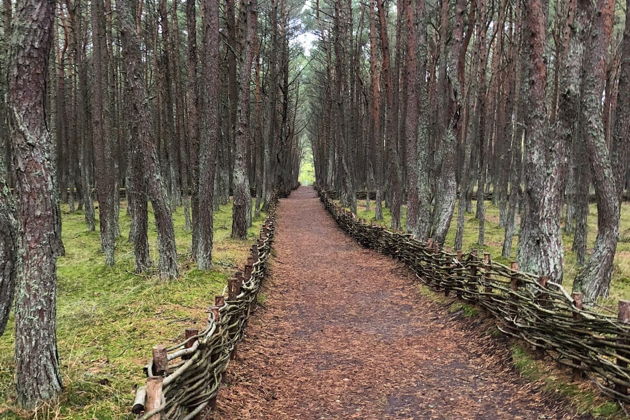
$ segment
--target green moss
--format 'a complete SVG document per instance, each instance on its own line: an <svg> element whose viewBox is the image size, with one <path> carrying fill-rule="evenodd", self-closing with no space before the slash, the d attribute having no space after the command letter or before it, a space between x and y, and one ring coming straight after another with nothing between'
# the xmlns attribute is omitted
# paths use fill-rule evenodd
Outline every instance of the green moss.
<svg viewBox="0 0 630 420"><path fill-rule="evenodd" d="M257 295L257 303L262 306L264 306L267 300L267 295L261 292Z"/></svg>
<svg viewBox="0 0 630 420"><path fill-rule="evenodd" d="M453 313L461 311L464 317L469 318L476 317L479 313L479 308L475 307L475 306L464 303L459 302L455 302L449 306L449 312Z"/></svg>
<svg viewBox="0 0 630 420"><path fill-rule="evenodd" d="M168 345L182 340L184 328L205 326L207 316L205 310L216 294L222 293L228 277L245 263L251 243L258 234L264 215L257 218L248 232L248 241L230 239L231 205L224 206L214 213L214 269L207 271L197 270L190 258L191 232L186 230L182 210L177 208L174 219L181 274L177 280L168 282L160 281L156 273L138 275L134 273L134 260L132 244L127 239L130 223L124 203L120 211L120 231L122 235L117 241L115 266L107 267L104 262L98 233L87 230L82 213L64 213L62 233L67 255L58 260L57 332L64 391L57 403L40 410L37 418L82 419L116 419L133 418L129 413L134 386L144 381L142 367L150 357L152 346L159 343ZM15 406L15 394L13 382L13 319L4 336L0 337L0 418L30 418L35 414L20 412ZM150 222L149 238L153 262L158 260L155 226Z"/></svg>

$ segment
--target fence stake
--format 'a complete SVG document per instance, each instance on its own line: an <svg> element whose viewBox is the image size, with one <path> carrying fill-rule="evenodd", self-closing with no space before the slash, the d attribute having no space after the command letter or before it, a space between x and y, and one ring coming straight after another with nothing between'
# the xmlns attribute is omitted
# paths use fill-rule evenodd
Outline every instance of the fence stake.
<svg viewBox="0 0 630 420"><path fill-rule="evenodd" d="M236 300L238 295L240 294L240 290L242 285L242 272L237 272L234 277L230 278L228 282L228 300Z"/></svg>
<svg viewBox="0 0 630 420"><path fill-rule="evenodd" d="M456 251L457 259L457 261L461 264L463 264L463 252L461 249ZM457 292L456 290L456 296L459 298L463 297L462 296L462 292L460 289L462 288L458 288Z"/></svg>
<svg viewBox="0 0 630 420"><path fill-rule="evenodd" d="M187 340L195 336L199 333L198 329L191 328L187 328L186 330L185 328L185 339ZM186 348L191 348L194 344L196 340L191 340L186 342L185 347ZM191 355L186 355L182 356L183 361L184 360L188 360L193 356Z"/></svg>
<svg viewBox="0 0 630 420"><path fill-rule="evenodd" d="M258 260L258 247L255 243L251 248L251 253L254 260Z"/></svg>
<svg viewBox="0 0 630 420"><path fill-rule="evenodd" d="M470 277L467 283L467 287L470 291L471 295L469 299L471 301L476 301L475 297L477 290L477 273L478 275L477 268L477 250L472 250L470 253L470 257L469 261L471 262L470 269Z"/></svg>
<svg viewBox="0 0 630 420"><path fill-rule="evenodd" d="M578 292L572 292L571 296L573 300L573 304L576 309L573 314L573 319L577 321L580 317L578 310L579 311L583 309L583 297L582 293ZM572 367L572 381L576 382L582 379L583 375L581 368L577 367ZM581 360L574 360L575 364L581 366Z"/></svg>
<svg viewBox="0 0 630 420"><path fill-rule="evenodd" d="M516 274L512 274L511 279L511 283L510 283L512 292L513 291L517 291L520 285L520 281L517 276ZM519 267L518 262L514 261L512 262L511 263L511 270L516 272L519 271Z"/></svg>
<svg viewBox="0 0 630 420"><path fill-rule="evenodd" d="M618 319L620 323L626 324L630 324L630 300L620 300L618 305ZM615 389L618 392L624 395L627 395L628 391L627 387L620 384L616 384ZM620 343L624 344L628 344L630 338L626 336L622 336L618 338ZM617 365L623 368L627 368L628 364L624 361L619 359L617 361ZM629 355L625 352L619 351L626 357Z"/></svg>
<svg viewBox="0 0 630 420"><path fill-rule="evenodd" d="M165 346L159 345L155 345L152 350L152 368L154 376L163 376L166 371L168 362L167 355L167 351Z"/></svg>
<svg viewBox="0 0 630 420"><path fill-rule="evenodd" d="M253 262L252 257L248 257L247 264L246 262L244 273L244 278L245 280L249 280L251 276L253 267Z"/></svg>
<svg viewBox="0 0 630 420"><path fill-rule="evenodd" d="M145 407L147 412L149 412L160 407L161 405L163 376L152 376L147 379L147 388L146 402ZM162 414L158 413L150 417L150 420L160 420Z"/></svg>
<svg viewBox="0 0 630 420"><path fill-rule="evenodd" d="M539 305L544 307L548 306L549 302L549 297L546 292L542 291L536 300ZM536 358L541 359L544 357L544 349L543 344L538 339L539 345L534 345L534 352ZM538 279L538 284L543 290L546 289L549 278L548 276L540 276Z"/></svg>
<svg viewBox="0 0 630 420"><path fill-rule="evenodd" d="M484 267L485 265L484 281L486 282L485 291L487 293L492 293L492 287L490 284L490 279L491 275L490 273L491 261L491 257L490 253L486 252L484 254Z"/></svg>

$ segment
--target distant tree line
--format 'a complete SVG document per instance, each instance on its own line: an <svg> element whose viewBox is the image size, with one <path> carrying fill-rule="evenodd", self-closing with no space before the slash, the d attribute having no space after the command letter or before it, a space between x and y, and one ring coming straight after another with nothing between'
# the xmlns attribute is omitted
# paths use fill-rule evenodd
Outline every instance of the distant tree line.
<svg viewBox="0 0 630 420"><path fill-rule="evenodd" d="M181 205L188 229L192 230L191 257L200 269L211 268L213 241L213 210L233 197L232 237L244 240L253 217L269 205L274 189L285 195L297 185L300 153L296 115L299 104L299 84L293 81L291 60L302 52L288 41L298 29L293 20L302 5L288 0L224 0L2 0L0 30L0 96L8 98L0 104L0 333L4 331L15 296L16 342L16 375L19 404L28 409L57 395L61 388L55 332L56 259L63 254L60 203L66 204L69 212L84 211L87 229L99 229L105 264L115 265L116 245L123 234L118 224L121 200L127 199L127 211L132 220L129 239L133 242L136 270L143 273L153 267L148 244L149 202L153 211L158 235L158 273L164 280L179 276L172 212Z"/></svg>
<svg viewBox="0 0 630 420"><path fill-rule="evenodd" d="M510 256L520 215L518 258L522 269L562 282L563 245L561 239L561 219L565 219L564 229L574 237L573 244L582 268L574 285L589 301L608 293L619 232L620 204L630 184L628 162L630 114L630 25L623 25L630 10L630 1L592 0L372 0L364 2L316 0L315 23L319 37L314 53L317 70L309 93L311 121L309 130L313 145L317 183L340 193L343 204L356 211L356 191L372 191L376 219L381 219L384 203L392 213L392 228L401 228L401 206L407 206L406 230L419 239L445 244L447 232L453 223L457 232L452 246L461 250L466 212L470 212L476 198L476 217L479 221L478 244L485 245L485 198L489 192L500 211L500 223L505 229L503 256ZM593 252L588 256L586 243L589 192L595 190L598 232Z"/></svg>

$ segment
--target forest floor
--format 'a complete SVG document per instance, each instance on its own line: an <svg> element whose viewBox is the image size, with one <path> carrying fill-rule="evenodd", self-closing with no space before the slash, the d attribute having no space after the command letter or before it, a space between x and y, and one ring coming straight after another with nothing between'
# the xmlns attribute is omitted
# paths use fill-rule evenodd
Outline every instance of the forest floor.
<svg viewBox="0 0 630 420"><path fill-rule="evenodd" d="M485 252L490 252L494 261L508 264L516 258L518 239L518 230L514 236L511 257L507 258L501 256L502 247L505 231L499 222L499 209L490 201L486 201L485 234L485 242L483 246L478 243L479 220L475 217L476 201L472 200L473 212L465 214L465 220L463 242L463 251L469 251L475 249ZM600 300L601 309L616 314L619 299L630 299L630 203L626 202L622 204L620 226L620 235L613 267L610 294L608 298ZM576 255L572 250L573 235L563 231L564 257L563 265L564 269L564 276L563 285L567 290L571 290L573 282L580 268L577 262ZM374 206L372 201L368 207L365 200L358 200L357 216L361 218L384 226L389 228L391 224L391 213L387 207L383 206L383 220L374 220ZM590 250L595 242L597 231L597 208L596 204L590 204L588 219L588 245ZM444 245L449 249L453 246L455 237L458 211L457 207ZM401 210L401 226L405 226L406 220L406 205Z"/></svg>
<svg viewBox="0 0 630 420"><path fill-rule="evenodd" d="M229 419L437 419L460 418L493 419L497 418L554 419L578 417L557 394L549 391L549 386L558 386L561 382L529 381L518 373L515 363L530 380L553 376L550 369L536 377L541 368L520 350L486 333L466 327L466 320L482 318L476 308L443 299L426 290L402 264L357 244L340 230L318 200L313 189L302 187L280 203L278 214L278 227L270 277L266 280L262 307L250 320L244 341L239 345L237 359L229 367L224 387L219 394L214 418ZM603 402L589 394L587 411L614 416L616 409L613 403Z"/></svg>
<svg viewBox="0 0 630 420"><path fill-rule="evenodd" d="M14 366L14 333L13 318L0 340L0 419L94 419L103 420L136 418L130 412L135 386L146 382L142 368L150 358L152 347L157 344L169 345L182 341L185 328L206 324L208 306L223 289L231 275L245 264L251 245L258 234L265 215L258 217L248 232L246 241L230 239L232 206L227 204L214 213L214 228L213 269L208 271L197 270L190 258L191 231L186 229L182 207L173 213L180 271L178 280L164 282L154 273L139 275L134 273L134 259L132 243L128 239L130 220L126 213L126 203L122 201L119 220L121 235L117 241L115 266L106 267L101 249L98 230L88 231L82 211L69 212L64 205L62 237L67 254L58 260L57 334L64 391L59 400L34 412L21 411L15 405ZM150 207L149 239L153 261L157 260L157 236Z"/></svg>

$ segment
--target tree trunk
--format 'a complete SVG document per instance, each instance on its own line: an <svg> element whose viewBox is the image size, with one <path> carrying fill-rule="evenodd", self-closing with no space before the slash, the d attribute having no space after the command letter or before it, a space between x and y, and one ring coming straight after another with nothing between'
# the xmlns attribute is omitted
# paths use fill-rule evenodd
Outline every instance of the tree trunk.
<svg viewBox="0 0 630 420"><path fill-rule="evenodd" d="M596 9L590 0L578 0L578 8L583 9L592 25L585 47L583 74L583 88L581 106L581 117L584 122L586 151L591 164L597 202L598 216L598 232L594 249L588 261L575 280L575 288L582 291L586 300L592 301L599 297L608 295L619 230L620 208L612 162L604 134L601 97L606 79L606 58L611 36L615 0L598 0Z"/></svg>
<svg viewBox="0 0 630 420"><path fill-rule="evenodd" d="M17 257L17 249L18 243L17 232L18 226L15 216L15 203L9 188L6 168L4 142L0 146L0 336L4 333L9 316L13 303L13 299L15 288L15 280Z"/></svg>
<svg viewBox="0 0 630 420"><path fill-rule="evenodd" d="M548 276L553 282L562 283L562 273L563 251L560 232L560 218L564 188L566 155L566 146L550 136L547 118L546 96L547 68L544 57L546 26L546 19L542 0L524 2L525 15L524 26L526 40L525 45L525 52L529 58L526 62L524 78L527 88L524 96L526 133L524 175L525 180L524 211L522 216L518 258L522 270L543 276Z"/></svg>
<svg viewBox="0 0 630 420"><path fill-rule="evenodd" d="M12 307L15 288L15 280L18 242L17 233L18 226L15 216L15 202L10 190L8 174L8 163L6 159L9 154L8 140L0 135L0 336L4 333ZM3 39L0 45L0 53L4 59L3 63L8 61L9 45L12 8L10 0L4 0L3 7ZM4 119L6 110L4 103L0 107L0 118ZM4 81L0 85L0 94L5 95ZM0 124L1 128L4 124L4 120ZM4 80L6 73L2 72Z"/></svg>
<svg viewBox="0 0 630 420"><path fill-rule="evenodd" d="M621 66L619 78L617 99L616 116L614 124L613 136L612 155L618 196L621 202L626 182L626 178L630 157L630 141L627 134L630 133L630 95L626 94L630 91L630 0L626 0L626 20L621 49Z"/></svg>
<svg viewBox="0 0 630 420"><path fill-rule="evenodd" d="M60 238L56 236L60 213L55 191L54 144L45 122L46 77L51 46L53 25L53 2L21 1L16 10L10 57L8 104L12 137L12 161L16 175L17 217L19 225L19 252L21 259L17 267L16 322L15 354L16 362L17 401L23 408L30 409L45 401L55 398L62 389L56 340L56 260L58 256Z"/></svg>
<svg viewBox="0 0 630 420"><path fill-rule="evenodd" d="M217 1L205 0L202 4L203 10L203 44L202 71L201 75L203 94L200 99L201 105L201 130L199 138L199 202L197 211L198 217L198 240L196 252L197 265L199 269L210 269L212 262L213 232L213 200L214 194L216 150L218 144L219 126L219 85L218 81L219 69L219 13Z"/></svg>
<svg viewBox="0 0 630 420"><path fill-rule="evenodd" d="M93 59L93 69L94 79L92 97L92 121L94 152L94 161L96 169L96 187L99 206L100 229L102 249L105 255L106 264L112 266L114 262L115 241L117 228L116 213L116 187L109 113L106 109L109 102L107 92L107 58L104 9L103 0L94 0L91 6L93 48L94 52Z"/></svg>
<svg viewBox="0 0 630 420"><path fill-rule="evenodd" d="M188 77L186 89L186 95L188 116L187 121L187 131L190 155L191 175L191 207L192 229L192 240L191 253L195 260L197 256L199 229L199 158L198 154L199 146L199 110L200 98L198 92L197 56L196 13L196 4L195 0L186 0L186 26L188 34L187 51L187 73Z"/></svg>
<svg viewBox="0 0 630 420"><path fill-rule="evenodd" d="M250 79L253 57L253 47L252 42L256 28L256 21L257 7L256 0L242 0L242 22L244 26L245 37L241 55L239 107L237 113L237 128L235 138L235 149L233 179L234 189L234 199L232 216L232 238L243 239L247 238L247 214L249 210L251 201L246 156L250 136L249 125Z"/></svg>
<svg viewBox="0 0 630 420"><path fill-rule="evenodd" d="M175 237L173 224L165 186L161 177L156 146L151 139L151 117L149 109L149 103L143 77L140 38L136 31L134 20L135 13L125 1L119 5L121 12L121 34L123 53L132 112L130 116L134 155L134 165L139 165L134 170L134 186L144 192L151 201L155 216L157 228L160 260L159 265L159 271L162 278L174 278L178 275ZM138 220L146 214L143 203L137 203L140 207L140 214L135 216L138 223L136 229L146 229L146 222ZM146 233L140 230L135 233L136 239L144 242ZM140 252L145 243L140 243L136 245ZM140 266L146 261L143 252ZM139 170L142 174L135 172Z"/></svg>

